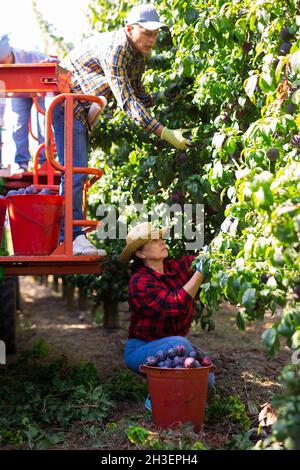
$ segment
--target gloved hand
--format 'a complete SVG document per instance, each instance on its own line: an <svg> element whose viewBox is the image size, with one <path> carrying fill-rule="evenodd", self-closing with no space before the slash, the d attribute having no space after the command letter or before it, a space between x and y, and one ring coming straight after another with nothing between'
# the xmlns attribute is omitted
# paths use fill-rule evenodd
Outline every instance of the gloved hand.
<svg viewBox="0 0 300 470"><path fill-rule="evenodd" d="M196 270L204 275L204 276L208 274L210 269L211 259L209 256L209 251L208 246L204 246L202 250L203 254L199 257L197 267L196 265Z"/></svg>
<svg viewBox="0 0 300 470"><path fill-rule="evenodd" d="M204 259L200 259L200 260L197 265L196 270L197 271L201 273L203 273L204 261L205 261Z"/></svg>
<svg viewBox="0 0 300 470"><path fill-rule="evenodd" d="M98 103L93 102L89 110L88 115L88 122L91 129L92 130L96 125L99 117L101 113L105 107L107 103L107 101L105 97L103 96L99 97L103 100L103 104L102 108Z"/></svg>
<svg viewBox="0 0 300 470"><path fill-rule="evenodd" d="M160 90L156 93L156 102L176 101L181 95L181 89L178 85L174 85L169 88Z"/></svg>
<svg viewBox="0 0 300 470"><path fill-rule="evenodd" d="M183 134L189 131L189 129L178 129L172 130L165 127L164 127L162 131L161 136L162 139L167 141L176 148L181 150L185 150L187 147L191 145L191 141L190 140L183 137Z"/></svg>

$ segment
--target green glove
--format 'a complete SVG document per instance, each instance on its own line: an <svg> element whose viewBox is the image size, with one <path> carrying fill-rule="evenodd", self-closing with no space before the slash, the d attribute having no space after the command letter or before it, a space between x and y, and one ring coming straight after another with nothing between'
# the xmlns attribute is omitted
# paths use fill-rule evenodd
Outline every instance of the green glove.
<svg viewBox="0 0 300 470"><path fill-rule="evenodd" d="M189 131L191 129L178 129L172 130L165 127L164 127L162 131L161 136L162 139L167 141L176 148L181 150L185 150L187 147L191 145L191 141L190 140L183 137L183 134Z"/></svg>

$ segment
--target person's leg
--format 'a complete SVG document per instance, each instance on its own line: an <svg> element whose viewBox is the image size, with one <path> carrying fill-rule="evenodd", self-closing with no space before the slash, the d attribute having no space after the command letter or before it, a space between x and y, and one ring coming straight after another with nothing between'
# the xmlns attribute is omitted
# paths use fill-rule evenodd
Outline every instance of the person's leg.
<svg viewBox="0 0 300 470"><path fill-rule="evenodd" d="M28 165L31 158L29 151L29 121L32 104L32 98L12 98L13 124L13 137L16 147L15 162L21 165Z"/></svg>
<svg viewBox="0 0 300 470"><path fill-rule="evenodd" d="M37 132L38 142L39 144L44 143L45 139L45 116L36 110L37 124ZM46 161L46 157L44 149L40 152L39 157L39 163L41 164L45 162ZM44 112L45 110L45 99L43 98L39 98L38 101L39 106Z"/></svg>
<svg viewBox="0 0 300 470"><path fill-rule="evenodd" d="M177 336L172 336L148 342L136 339L129 339L126 344L124 354L124 360L127 367L132 371L137 374L144 376L145 374L140 370L140 366L145 363L148 356L155 356L159 350L167 350L176 346L183 345L188 353L195 349L192 345L185 337ZM215 394L215 386L214 388L215 378L214 373L210 373L208 380L208 400ZM151 411L151 405L150 396L148 395L146 399L145 406L147 410Z"/></svg>
<svg viewBox="0 0 300 470"><path fill-rule="evenodd" d="M140 375L145 375L139 370L140 365L144 364L148 356L155 356L159 350L167 350L174 347L179 345L183 345L188 353L194 349L193 345L184 337L178 336L172 336L148 342L134 339L129 339L126 345L124 354L124 358L126 366L131 370L136 373ZM208 387L214 386L214 373L210 373Z"/></svg>
<svg viewBox="0 0 300 470"><path fill-rule="evenodd" d="M73 141L73 166L83 167L87 167L88 154L87 147L87 130L79 119L74 118ZM56 147L60 164L64 166L64 110L61 105L57 105L54 109L53 114L53 125L55 137ZM83 219L82 202L82 192L85 180L86 180L86 175L82 174L73 174L73 218L78 220ZM73 227L73 240L79 235L83 234L81 227ZM64 195L64 175L62 173L60 190L60 194ZM64 224L63 222L61 232L61 241L64 241Z"/></svg>

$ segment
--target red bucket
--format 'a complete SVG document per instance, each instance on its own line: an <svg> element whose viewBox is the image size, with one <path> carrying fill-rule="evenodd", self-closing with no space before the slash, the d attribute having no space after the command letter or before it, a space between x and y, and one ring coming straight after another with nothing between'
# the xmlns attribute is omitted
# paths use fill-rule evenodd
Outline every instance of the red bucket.
<svg viewBox="0 0 300 470"><path fill-rule="evenodd" d="M6 213L7 203L5 198L1 198L0 201L0 248L1 248L3 232L4 228L5 218Z"/></svg>
<svg viewBox="0 0 300 470"><path fill-rule="evenodd" d="M204 367L192 369L184 369L162 368L141 365L141 369L147 376L152 412L153 423L160 428L174 427L180 423L191 422L194 426L195 432L201 432L203 425L209 374L212 370L213 366Z"/></svg>
<svg viewBox="0 0 300 470"><path fill-rule="evenodd" d="M23 255L27 256L36 255L48 255L54 251L58 245L61 225L63 213L64 197L56 195L43 195L45 194L29 195L24 194L22 195L7 196L9 218L10 222L13 246L15 255Z"/></svg>

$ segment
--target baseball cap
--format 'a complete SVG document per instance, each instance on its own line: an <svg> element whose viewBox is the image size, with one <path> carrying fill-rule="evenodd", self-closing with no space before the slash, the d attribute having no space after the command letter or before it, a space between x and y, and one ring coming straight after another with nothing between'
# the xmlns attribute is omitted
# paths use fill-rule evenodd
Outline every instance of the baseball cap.
<svg viewBox="0 0 300 470"><path fill-rule="evenodd" d="M10 47L8 34L7 34L0 36L0 61L4 60L5 59L10 55L11 51L11 47Z"/></svg>
<svg viewBox="0 0 300 470"><path fill-rule="evenodd" d="M138 24L142 27L148 30L153 31L159 29L163 30L168 31L168 27L164 24L160 22L159 17L156 10L154 6L149 4L140 4L142 5L137 5L132 8L128 14L125 20L126 25Z"/></svg>

